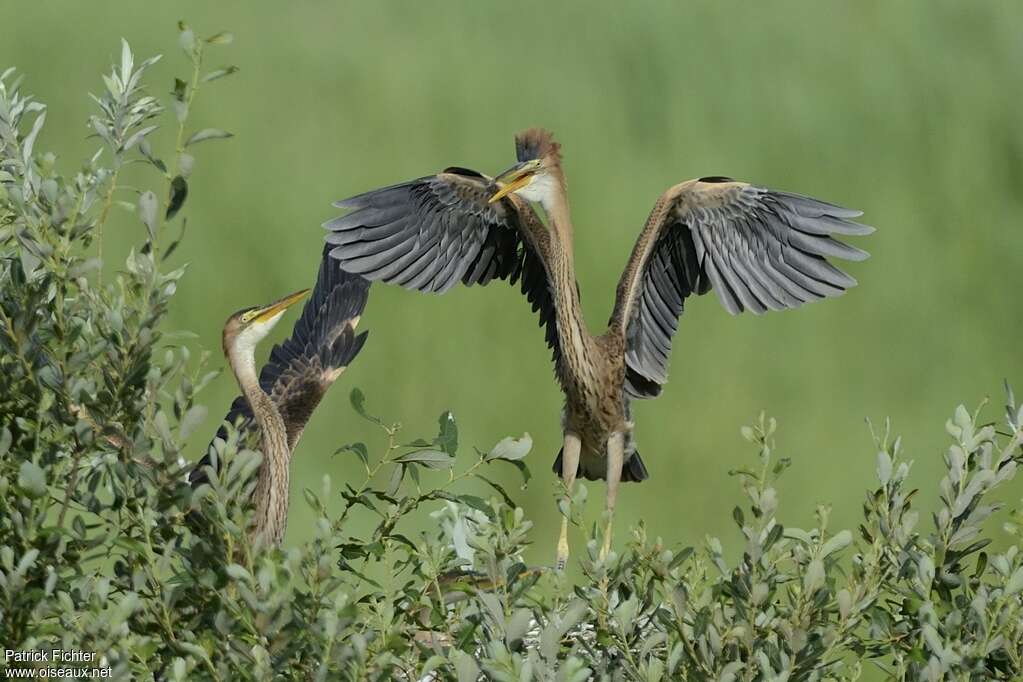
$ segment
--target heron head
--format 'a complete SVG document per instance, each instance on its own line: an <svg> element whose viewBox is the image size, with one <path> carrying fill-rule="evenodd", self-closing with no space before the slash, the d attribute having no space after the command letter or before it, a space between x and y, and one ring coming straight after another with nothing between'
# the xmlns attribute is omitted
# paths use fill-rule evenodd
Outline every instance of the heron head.
<svg viewBox="0 0 1023 682"><path fill-rule="evenodd" d="M241 349L252 349L269 334L288 308L306 296L310 289L304 289L284 297L266 306L248 308L238 311L229 317L224 327L223 340L225 350L235 347Z"/></svg>
<svg viewBox="0 0 1023 682"><path fill-rule="evenodd" d="M560 176L560 144L554 141L552 133L544 129L532 128L516 135L516 149L518 162L494 179L500 188L489 200L492 204L510 193L515 193L530 201L540 202L546 206L557 186Z"/></svg>

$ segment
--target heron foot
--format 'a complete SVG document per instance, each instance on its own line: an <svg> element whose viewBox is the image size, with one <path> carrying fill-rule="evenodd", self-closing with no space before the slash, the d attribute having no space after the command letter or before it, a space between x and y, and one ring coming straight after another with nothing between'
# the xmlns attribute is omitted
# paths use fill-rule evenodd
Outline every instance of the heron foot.
<svg viewBox="0 0 1023 682"><path fill-rule="evenodd" d="M568 519L563 517L561 526L561 530L557 547L556 566L557 571L563 571L567 565L569 554L569 550L567 534L568 528Z"/></svg>
<svg viewBox="0 0 1023 682"><path fill-rule="evenodd" d="M605 529L604 536L599 558L602 562L606 559L610 551L613 532L612 530L613 524L613 517L609 516Z"/></svg>

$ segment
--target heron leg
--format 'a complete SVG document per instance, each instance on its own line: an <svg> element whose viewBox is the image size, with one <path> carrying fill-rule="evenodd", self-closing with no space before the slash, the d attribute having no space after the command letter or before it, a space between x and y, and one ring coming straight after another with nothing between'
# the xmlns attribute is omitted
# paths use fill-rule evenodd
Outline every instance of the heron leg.
<svg viewBox="0 0 1023 682"><path fill-rule="evenodd" d="M562 457L562 476L566 494L565 501L570 502L574 484L577 474L581 449L581 440L577 434L565 431L564 435ZM556 568L560 571L564 569L567 564L569 554L568 539L568 516L562 515L561 528L557 549Z"/></svg>
<svg viewBox="0 0 1023 682"><path fill-rule="evenodd" d="M613 519L618 488L621 478L624 461L625 440L623 432L613 432L607 442L607 465L606 482L607 486L606 501L607 524L605 530L603 543L599 559L604 560L610 551L612 536Z"/></svg>

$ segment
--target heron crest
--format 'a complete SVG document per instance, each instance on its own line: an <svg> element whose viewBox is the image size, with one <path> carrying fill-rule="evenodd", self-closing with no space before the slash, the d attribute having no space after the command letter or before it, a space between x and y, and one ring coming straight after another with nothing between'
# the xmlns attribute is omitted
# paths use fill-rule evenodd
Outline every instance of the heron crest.
<svg viewBox="0 0 1023 682"><path fill-rule="evenodd" d="M561 159L560 144L554 140L553 133L546 129L533 127L526 130L516 135L516 150L518 162L522 162L535 159L548 158L560 164Z"/></svg>

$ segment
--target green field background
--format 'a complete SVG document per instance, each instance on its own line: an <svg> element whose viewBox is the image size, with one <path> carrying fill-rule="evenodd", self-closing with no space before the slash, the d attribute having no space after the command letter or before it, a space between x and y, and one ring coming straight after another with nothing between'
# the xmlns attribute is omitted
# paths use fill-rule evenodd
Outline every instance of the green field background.
<svg viewBox="0 0 1023 682"><path fill-rule="evenodd" d="M165 54L150 74L151 93L163 98L189 68L176 43L176 20L185 19L202 34L233 30L235 44L209 49L209 66L237 64L241 71L200 91L190 125L228 129L236 138L200 145L187 206L188 234L173 263L188 265L166 327L193 331L220 368L220 326L229 313L312 284L332 200L458 164L494 174L514 161L513 133L529 125L549 126L562 141L575 225L577 265L585 314L595 333L609 316L616 281L651 205L662 190L684 178L723 174L860 208L878 233L857 241L873 258L847 268L861 283L844 297L781 314L729 316L712 295L690 302L675 341L670 383L661 398L635 406L636 436L652 478L622 487L617 541L638 521L670 543L698 544L709 534L740 547L730 513L739 489L727 471L754 461L738 430L764 408L780 420L779 449L795 463L780 485L781 515L787 525L811 526L816 504L831 503L834 527L854 527L876 463L865 420L891 416L911 458L923 508L933 508L946 438L942 425L960 400L972 407L990 395L989 418L1001 419L1003 377L1023 388L1021 297L1023 250L1023 78L1023 6L1014 2L713 3L451 2L151 3L7 2L0 31L0 67L15 64L50 111L38 148L58 150L63 171L71 174L98 146L85 125L103 73L118 57L123 36L140 57ZM517 290L500 282L436 297L375 285L361 326L371 332L365 349L316 413L295 456L288 544L312 536L302 488L318 489L325 472L337 482L362 480L354 458L330 455L339 444L360 440L379 448L379 433L349 408L349 389L361 387L373 412L403 424L407 439L435 434L437 416L448 408L457 416L464 456L505 436L531 433L533 481L515 495L537 526L530 562L551 562L558 523L550 463L559 447L561 397L538 323ZM212 414L189 443L197 457L237 389L226 372L202 395ZM106 229L106 254L119 259L145 238L133 215L120 211ZM604 484L593 483L585 518L597 520ZM152 137L156 150L168 157L174 131L164 127ZM159 180L140 166L133 177L140 187ZM1000 497L1019 505L1023 479ZM494 473L516 491L516 474L510 467ZM289 333L292 315L273 333L275 341Z"/></svg>

